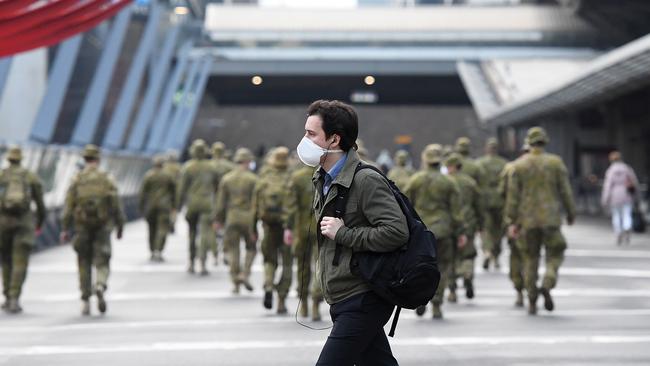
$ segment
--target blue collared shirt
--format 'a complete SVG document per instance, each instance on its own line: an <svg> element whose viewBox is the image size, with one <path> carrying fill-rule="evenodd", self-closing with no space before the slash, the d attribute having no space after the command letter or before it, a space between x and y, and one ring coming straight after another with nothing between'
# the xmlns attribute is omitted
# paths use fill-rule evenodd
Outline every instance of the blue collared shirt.
<svg viewBox="0 0 650 366"><path fill-rule="evenodd" d="M347 158L347 152L338 160L330 170L330 171L325 173L324 179L323 190L323 196L327 196L332 183L336 178L343 168L346 162Z"/></svg>

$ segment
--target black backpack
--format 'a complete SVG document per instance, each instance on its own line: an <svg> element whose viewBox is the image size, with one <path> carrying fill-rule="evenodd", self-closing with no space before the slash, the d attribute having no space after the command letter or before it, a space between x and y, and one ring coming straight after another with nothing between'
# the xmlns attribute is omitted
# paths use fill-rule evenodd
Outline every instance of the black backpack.
<svg viewBox="0 0 650 366"><path fill-rule="evenodd" d="M437 266L436 247L436 240L434 234L428 230L407 198L392 181L387 178L381 171L373 166L360 163L355 170L355 176L361 169L371 169L379 173L388 183L406 219L409 230L409 238L406 244L396 251L384 253L374 252L360 252L354 253L350 265L351 273L365 280L376 294L397 307L389 334L393 338L401 308L415 309L419 306L426 305L433 297L440 282L440 273ZM339 186L338 194L335 203L335 216L339 218L344 217L348 194L348 189ZM341 245L337 243L333 264L338 265L341 249Z"/></svg>

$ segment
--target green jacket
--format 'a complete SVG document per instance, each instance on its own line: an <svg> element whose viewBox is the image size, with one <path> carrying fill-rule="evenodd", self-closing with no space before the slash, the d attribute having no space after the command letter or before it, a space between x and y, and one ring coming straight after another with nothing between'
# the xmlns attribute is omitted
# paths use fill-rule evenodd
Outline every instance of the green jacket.
<svg viewBox="0 0 650 366"><path fill-rule="evenodd" d="M523 229L534 228L559 227L562 222L562 208L566 213L572 220L575 216L575 206L568 177L567 169L562 161L558 156L544 152L540 147L533 147L529 153L517 160L513 165L507 189L505 213L506 224L519 224Z"/></svg>
<svg viewBox="0 0 650 366"><path fill-rule="evenodd" d="M497 155L487 154L476 161L478 165L484 170L483 183L483 193L485 208L489 209L500 210L503 208L504 201L498 190L501 173L507 162L505 159Z"/></svg>
<svg viewBox="0 0 650 366"><path fill-rule="evenodd" d="M43 199L43 188L40 179L33 173L17 164L11 164L0 172L0 191L4 191L8 182L9 176L13 174L18 174L24 176L25 181L24 181L27 187L29 203L32 201L36 204L36 227L41 227L46 217L46 211ZM0 211L0 215L7 216L7 222L13 221L8 218L14 215ZM22 214L18 221L23 221ZM30 209L26 212L29 213Z"/></svg>
<svg viewBox="0 0 650 366"><path fill-rule="evenodd" d="M154 167L147 172L143 180L139 196L139 208L141 213L148 215L153 209L170 210L175 207L176 197L176 179L173 177L162 168L158 168Z"/></svg>
<svg viewBox="0 0 650 366"><path fill-rule="evenodd" d="M405 194L411 202L426 226L430 230L435 234L437 238L443 239L461 235L465 232L461 208L461 202L460 191L457 183L452 179L436 170L428 168L419 171L412 176L405 190Z"/></svg>
<svg viewBox="0 0 650 366"><path fill-rule="evenodd" d="M232 224L249 225L253 229L255 229L253 206L253 197L255 186L258 180L255 174L246 169L238 167L225 175L221 181L219 187L216 202L216 207L215 220L226 225Z"/></svg>
<svg viewBox="0 0 650 366"><path fill-rule="evenodd" d="M353 275L350 270L350 263L353 252L367 251L382 252L389 252L397 249L407 242L409 235L406 220L385 179L377 173L369 169L362 170L354 177L355 170L360 161L356 151L350 149L345 165L333 182L327 195L323 196L324 172L321 167L314 173L312 180L315 188L313 206L315 214L319 252L317 263L317 272L325 300L331 305L358 294L371 291L364 280ZM324 216L333 216L335 197L336 199L340 187L349 188L346 212L343 219L345 224L336 234L335 240L328 239L320 233L320 222ZM342 247L339 266L332 265L337 241Z"/></svg>
<svg viewBox="0 0 650 366"><path fill-rule="evenodd" d="M213 213L216 193L218 189L220 178L219 174L210 160L204 159L192 159L184 164L182 172L180 185L178 190L176 207L180 210L185 202L187 203L188 213Z"/></svg>
<svg viewBox="0 0 650 366"><path fill-rule="evenodd" d="M118 189L112 178L106 173L93 166L87 166L73 178L72 182L67 191L63 213L62 228L65 232L71 230L74 224L78 230L84 223L84 204L80 199L80 190L87 190L88 183L91 179L98 195L102 202L99 208L100 216L106 216L106 227L113 225L119 228L123 227L125 221L125 217L118 194Z"/></svg>

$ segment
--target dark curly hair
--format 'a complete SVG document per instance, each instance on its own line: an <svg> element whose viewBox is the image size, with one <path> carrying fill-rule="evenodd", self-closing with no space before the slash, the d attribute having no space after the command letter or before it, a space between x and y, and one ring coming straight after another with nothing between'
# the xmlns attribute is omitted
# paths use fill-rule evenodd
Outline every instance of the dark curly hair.
<svg viewBox="0 0 650 366"><path fill-rule="evenodd" d="M342 150L346 152L353 148L356 150L358 148L356 142L358 135L358 119L356 111L349 105L337 100L330 101L326 100L317 100L308 107L308 116L318 115L323 120L322 127L328 139L334 134L340 135L340 140L339 145Z"/></svg>

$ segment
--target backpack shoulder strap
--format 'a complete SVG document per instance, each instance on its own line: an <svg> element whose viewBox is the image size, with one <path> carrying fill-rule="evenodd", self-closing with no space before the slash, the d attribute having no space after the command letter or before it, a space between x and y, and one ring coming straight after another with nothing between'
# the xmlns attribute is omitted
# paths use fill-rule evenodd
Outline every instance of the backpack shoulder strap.
<svg viewBox="0 0 650 366"><path fill-rule="evenodd" d="M342 218L344 217L349 196L349 188L337 185L337 196L334 203L334 217L338 218ZM336 243L335 251L332 263L333 266L337 266L339 265L342 248L341 244ZM356 168L353 176L353 180L359 170L363 169L365 165L363 163L359 163Z"/></svg>
<svg viewBox="0 0 650 366"><path fill-rule="evenodd" d="M394 314L393 319L390 330L388 336L393 337L394 337L395 331L398 321L400 313L402 308L398 306L397 306Z"/></svg>

